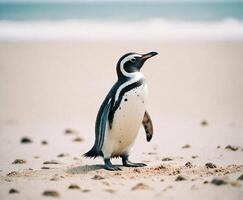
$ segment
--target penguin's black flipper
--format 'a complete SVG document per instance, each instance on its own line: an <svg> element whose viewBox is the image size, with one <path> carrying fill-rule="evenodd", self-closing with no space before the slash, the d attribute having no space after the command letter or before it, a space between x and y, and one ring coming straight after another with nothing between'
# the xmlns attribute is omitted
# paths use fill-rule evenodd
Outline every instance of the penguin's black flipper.
<svg viewBox="0 0 243 200"><path fill-rule="evenodd" d="M112 102L111 101L112 99L108 97L109 98L106 98L101 107L98 113L97 120L96 118L95 135L95 143L91 150L84 154L85 158L86 157L94 158L98 156L102 156L103 154L101 151L104 141L105 134L108 121L108 117L110 110Z"/></svg>
<svg viewBox="0 0 243 200"><path fill-rule="evenodd" d="M146 138L148 142L152 139L153 133L153 126L152 121L147 111L145 111L144 117L142 123L144 127L146 134Z"/></svg>

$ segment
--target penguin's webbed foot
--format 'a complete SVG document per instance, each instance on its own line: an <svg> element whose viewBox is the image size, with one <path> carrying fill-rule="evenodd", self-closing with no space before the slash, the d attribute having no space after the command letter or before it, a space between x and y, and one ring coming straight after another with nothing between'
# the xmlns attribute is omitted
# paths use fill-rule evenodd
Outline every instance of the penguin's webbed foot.
<svg viewBox="0 0 243 200"><path fill-rule="evenodd" d="M121 171L121 168L120 168L116 166L112 165L112 163L111 163L109 158L105 158L107 159L104 159L105 165L104 164L104 169L112 171Z"/></svg>
<svg viewBox="0 0 243 200"><path fill-rule="evenodd" d="M123 166L130 167L143 167L148 166L144 163L136 163L130 162L128 159L124 164L123 162Z"/></svg>
<svg viewBox="0 0 243 200"><path fill-rule="evenodd" d="M144 163L134 163L130 161L129 162L128 155L124 155L120 157L122 157L122 160L123 166L130 167L141 167L148 166Z"/></svg>

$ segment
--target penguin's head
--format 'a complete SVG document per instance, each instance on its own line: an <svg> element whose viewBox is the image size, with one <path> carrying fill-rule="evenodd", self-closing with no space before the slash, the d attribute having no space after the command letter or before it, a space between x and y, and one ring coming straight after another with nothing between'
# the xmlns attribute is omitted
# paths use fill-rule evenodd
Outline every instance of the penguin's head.
<svg viewBox="0 0 243 200"><path fill-rule="evenodd" d="M132 53L128 53L122 56L119 60L116 68L118 77L123 77L123 76L127 77L131 77L137 72L139 72L146 60L158 54L157 52L149 52L151 53L144 54Z"/></svg>

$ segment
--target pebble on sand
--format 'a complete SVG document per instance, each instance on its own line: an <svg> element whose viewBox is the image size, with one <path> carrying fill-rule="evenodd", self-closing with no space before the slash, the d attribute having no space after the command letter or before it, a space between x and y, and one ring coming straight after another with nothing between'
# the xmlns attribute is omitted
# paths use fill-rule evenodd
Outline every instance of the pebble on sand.
<svg viewBox="0 0 243 200"><path fill-rule="evenodd" d="M184 176L178 175L175 180L176 181L185 181L186 179Z"/></svg>
<svg viewBox="0 0 243 200"><path fill-rule="evenodd" d="M226 181L222 179L215 178L210 182L213 184L218 186L227 184L227 182Z"/></svg>
<svg viewBox="0 0 243 200"><path fill-rule="evenodd" d="M194 155L193 154L192 159L194 159L198 158L198 155Z"/></svg>
<svg viewBox="0 0 243 200"><path fill-rule="evenodd" d="M73 142L82 142L84 140L80 137L77 137L73 139Z"/></svg>
<svg viewBox="0 0 243 200"><path fill-rule="evenodd" d="M185 162L185 167L190 168L194 167L193 166L191 162L187 162L186 164Z"/></svg>
<svg viewBox="0 0 243 200"><path fill-rule="evenodd" d="M67 134L74 134L78 132L70 128L66 128L68 129L65 129L64 133Z"/></svg>
<svg viewBox="0 0 243 200"><path fill-rule="evenodd" d="M191 148L191 145L187 144L183 146L182 145L182 149L189 148Z"/></svg>
<svg viewBox="0 0 243 200"><path fill-rule="evenodd" d="M12 164L23 164L27 163L27 161L23 159L17 159L13 161Z"/></svg>
<svg viewBox="0 0 243 200"><path fill-rule="evenodd" d="M209 162L205 164L206 168L217 168L217 166L213 163Z"/></svg>
<svg viewBox="0 0 243 200"><path fill-rule="evenodd" d="M45 140L42 140L41 143L43 145L47 145L49 143Z"/></svg>
<svg viewBox="0 0 243 200"><path fill-rule="evenodd" d="M31 139L27 137L24 137L21 139L21 143L25 144L30 143L32 143L32 140Z"/></svg>
<svg viewBox="0 0 243 200"><path fill-rule="evenodd" d="M70 189L75 189L79 190L81 188L76 184L72 184L67 188Z"/></svg>
<svg viewBox="0 0 243 200"><path fill-rule="evenodd" d="M104 189L105 191L110 193L113 194L115 193L115 190L110 188L106 188L108 189Z"/></svg>
<svg viewBox="0 0 243 200"><path fill-rule="evenodd" d="M224 148L227 149L228 149L232 151L236 151L240 148L237 146L228 145Z"/></svg>
<svg viewBox="0 0 243 200"><path fill-rule="evenodd" d="M58 161L54 160L49 160L51 161L46 161L42 163L44 164L60 164Z"/></svg>
<svg viewBox="0 0 243 200"><path fill-rule="evenodd" d="M208 122L206 120L202 120L201 122L201 126L208 126Z"/></svg>
<svg viewBox="0 0 243 200"><path fill-rule="evenodd" d="M151 189L149 186L143 183L139 183L137 184L130 189L134 191L137 190L147 190Z"/></svg>
<svg viewBox="0 0 243 200"><path fill-rule="evenodd" d="M236 179L239 180L243 181L243 174L242 174Z"/></svg>
<svg viewBox="0 0 243 200"><path fill-rule="evenodd" d="M13 188L12 187L9 191L9 194L18 193L19 193L19 191Z"/></svg>
<svg viewBox="0 0 243 200"><path fill-rule="evenodd" d="M42 195L46 196L55 197L60 197L60 195L57 191L51 190L47 190L43 192Z"/></svg>
<svg viewBox="0 0 243 200"><path fill-rule="evenodd" d="M166 157L161 160L163 161L172 161L173 159L169 157Z"/></svg>
<svg viewBox="0 0 243 200"><path fill-rule="evenodd" d="M60 153L62 154L57 155L57 157L65 157L69 155L70 154L64 153Z"/></svg>
<svg viewBox="0 0 243 200"><path fill-rule="evenodd" d="M8 173L7 176L11 176L9 177L14 176L18 176L19 174L20 173L16 171L12 171Z"/></svg>

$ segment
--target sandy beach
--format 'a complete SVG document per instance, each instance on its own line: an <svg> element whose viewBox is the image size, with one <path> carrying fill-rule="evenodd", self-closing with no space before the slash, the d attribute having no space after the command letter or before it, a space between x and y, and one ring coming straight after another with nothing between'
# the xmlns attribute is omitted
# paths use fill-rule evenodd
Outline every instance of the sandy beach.
<svg viewBox="0 0 243 200"><path fill-rule="evenodd" d="M69 199L171 199L242 199L243 193L243 59L243 42L237 42L136 42L22 42L0 42L0 199L44 199L48 198ZM148 61L142 70L148 84L149 92L148 110L154 122L154 136L148 144L142 127L131 154L131 161L145 162L148 166L144 168L130 168L122 167L123 171L113 172L104 170L102 158L88 159L81 157L94 143L94 125L97 112L102 101L117 78L115 68L118 59L124 54L131 51L142 53L157 51L159 55ZM121 166L121 159L114 159L113 163Z"/></svg>

